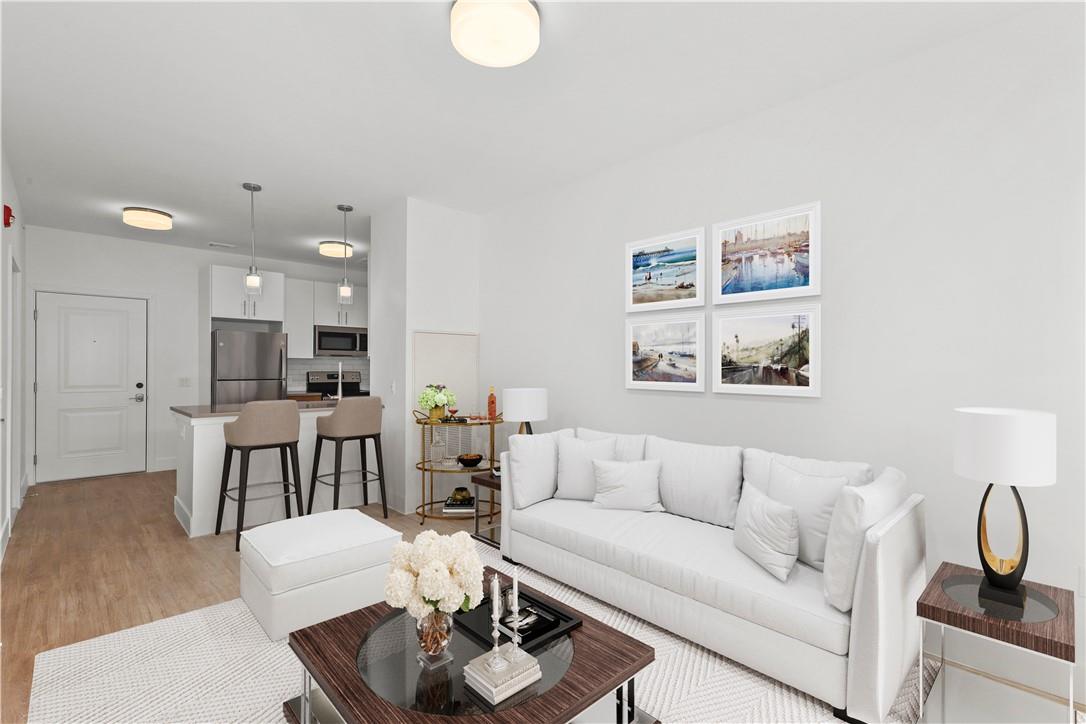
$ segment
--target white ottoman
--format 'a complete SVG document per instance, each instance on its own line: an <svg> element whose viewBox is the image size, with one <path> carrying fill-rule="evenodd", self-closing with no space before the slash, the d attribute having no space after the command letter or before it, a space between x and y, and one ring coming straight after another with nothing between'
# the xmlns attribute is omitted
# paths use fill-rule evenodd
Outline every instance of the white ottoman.
<svg viewBox="0 0 1086 724"><path fill-rule="evenodd" d="M283 520L259 526L241 533L240 595L272 640L282 639L292 631L312 625L383 600L392 547L401 540L402 534L354 509L343 509Z"/></svg>

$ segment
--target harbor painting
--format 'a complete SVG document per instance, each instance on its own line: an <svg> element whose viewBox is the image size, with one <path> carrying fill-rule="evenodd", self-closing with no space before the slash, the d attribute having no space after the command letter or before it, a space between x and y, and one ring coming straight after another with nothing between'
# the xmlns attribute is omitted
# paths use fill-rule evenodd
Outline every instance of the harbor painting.
<svg viewBox="0 0 1086 724"><path fill-rule="evenodd" d="M814 203L730 222L713 225L714 266L719 272L714 284L714 304L807 296L820 293L820 203Z"/></svg>
<svg viewBox="0 0 1086 724"><path fill-rule="evenodd" d="M703 283L704 229L698 228L628 244L626 248L626 307L628 312L669 309L702 305L704 301L702 290Z"/></svg>
<svg viewBox="0 0 1086 724"><path fill-rule="evenodd" d="M627 348L626 387L633 389L647 389L693 391L701 391L705 388L700 373L703 348L703 316L699 314L627 320L626 344Z"/></svg>
<svg viewBox="0 0 1086 724"><path fill-rule="evenodd" d="M820 336L819 307L813 304L788 307L764 308L756 311L734 312L719 312L713 315L713 342L714 354L711 363L714 367L713 388L715 392L820 397Z"/></svg>

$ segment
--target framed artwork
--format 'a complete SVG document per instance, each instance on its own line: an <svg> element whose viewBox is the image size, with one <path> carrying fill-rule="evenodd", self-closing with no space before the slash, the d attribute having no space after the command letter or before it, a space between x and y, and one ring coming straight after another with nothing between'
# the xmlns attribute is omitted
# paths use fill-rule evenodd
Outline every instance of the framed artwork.
<svg viewBox="0 0 1086 724"><path fill-rule="evenodd" d="M799 297L819 294L821 281L820 203L817 202L712 225L713 269L710 279L713 289L713 304L720 304Z"/></svg>
<svg viewBox="0 0 1086 724"><path fill-rule="evenodd" d="M704 305L703 286L704 228L697 228L631 243L626 245L626 312L652 311Z"/></svg>
<svg viewBox="0 0 1086 724"><path fill-rule="evenodd" d="M713 392L723 393L821 397L820 306L816 304L766 305L750 309L719 311L712 315L712 351L710 358Z"/></svg>
<svg viewBox="0 0 1086 724"><path fill-rule="evenodd" d="M626 388L701 392L706 388L702 376L704 312L626 319L626 357L625 370Z"/></svg>

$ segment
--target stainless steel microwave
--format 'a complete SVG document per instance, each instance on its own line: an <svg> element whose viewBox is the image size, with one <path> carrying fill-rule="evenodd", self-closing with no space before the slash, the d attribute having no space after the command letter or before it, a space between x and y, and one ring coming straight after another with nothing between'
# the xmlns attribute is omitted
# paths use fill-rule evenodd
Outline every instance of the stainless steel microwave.
<svg viewBox="0 0 1086 724"><path fill-rule="evenodd" d="M314 325L314 355L319 356L364 357L368 356L367 343L367 328Z"/></svg>

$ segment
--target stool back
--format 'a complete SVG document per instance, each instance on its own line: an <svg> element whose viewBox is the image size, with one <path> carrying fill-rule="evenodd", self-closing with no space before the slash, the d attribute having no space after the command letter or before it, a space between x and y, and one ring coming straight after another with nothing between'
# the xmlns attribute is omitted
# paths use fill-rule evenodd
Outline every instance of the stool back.
<svg viewBox="0 0 1086 724"><path fill-rule="evenodd" d="M317 418L317 433L323 436L333 438L350 438L381 434L382 414L382 401L380 397L357 396L341 398L331 415Z"/></svg>
<svg viewBox="0 0 1086 724"><path fill-rule="evenodd" d="M236 447L253 447L268 446L297 443L300 433L300 418L297 402L293 400L273 400L246 403L235 421L224 424L224 435L227 444Z"/></svg>

